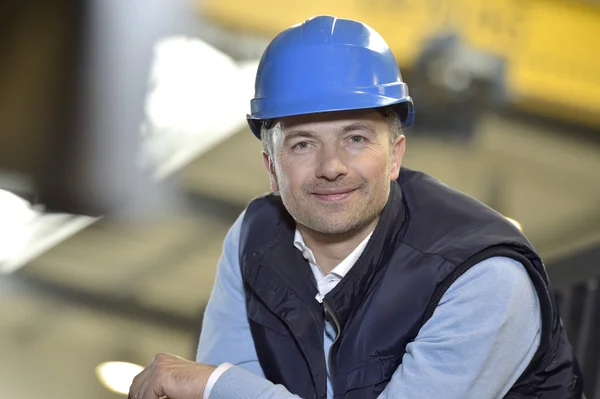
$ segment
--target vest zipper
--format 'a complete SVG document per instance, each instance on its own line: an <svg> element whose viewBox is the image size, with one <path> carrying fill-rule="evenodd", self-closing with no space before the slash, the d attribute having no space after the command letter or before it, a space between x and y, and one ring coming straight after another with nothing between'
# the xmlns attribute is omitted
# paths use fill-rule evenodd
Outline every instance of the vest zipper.
<svg viewBox="0 0 600 399"><path fill-rule="evenodd" d="M329 307L327 303L323 300L323 305L325 310L331 317L335 324L337 333L328 353L329 375L333 385L334 379L334 373L333 366L331 360L331 354L333 347L336 343L341 333L341 328L338 319Z"/></svg>

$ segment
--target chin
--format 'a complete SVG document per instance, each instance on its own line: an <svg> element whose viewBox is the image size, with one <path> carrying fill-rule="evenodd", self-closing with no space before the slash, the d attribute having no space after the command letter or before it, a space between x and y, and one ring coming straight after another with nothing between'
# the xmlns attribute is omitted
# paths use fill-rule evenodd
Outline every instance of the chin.
<svg viewBox="0 0 600 399"><path fill-rule="evenodd" d="M322 234L329 235L346 235L354 232L358 230L362 224L359 222L352 222L340 223L340 218L338 217L328 218L322 218L318 223L314 223L312 229Z"/></svg>

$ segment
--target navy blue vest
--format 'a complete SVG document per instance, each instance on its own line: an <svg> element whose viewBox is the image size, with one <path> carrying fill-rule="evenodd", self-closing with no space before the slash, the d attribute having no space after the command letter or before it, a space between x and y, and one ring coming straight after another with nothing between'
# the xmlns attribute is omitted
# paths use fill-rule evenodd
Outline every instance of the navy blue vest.
<svg viewBox="0 0 600 399"><path fill-rule="evenodd" d="M581 398L583 378L561 323L543 264L526 238L501 215L470 197L452 189L427 175L403 168L397 183L392 181L390 196L374 232L359 260L320 305L315 299L317 290L313 275L301 253L293 245L295 224L278 197L269 195L253 200L247 209L242 226L240 260L246 295L247 313L260 364L267 378L303 398L326 398L326 356L330 356L330 373L336 398L376 398L383 390L402 361L406 346L415 338L420 328L431 316L443 294L453 282L473 265L489 257L502 256L513 258L525 266L537 290L542 312L542 328L540 348L527 369L505 397L512 398ZM323 333L326 318L330 318L339 328L340 332L328 355L324 353Z"/></svg>

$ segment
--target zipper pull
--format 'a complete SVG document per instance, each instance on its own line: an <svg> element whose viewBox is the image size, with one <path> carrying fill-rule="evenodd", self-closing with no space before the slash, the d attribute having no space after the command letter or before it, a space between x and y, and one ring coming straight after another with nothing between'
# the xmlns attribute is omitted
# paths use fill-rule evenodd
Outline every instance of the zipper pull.
<svg viewBox="0 0 600 399"><path fill-rule="evenodd" d="M334 370L333 365L331 359L332 350L335 344L336 344L341 333L341 327L339 322L336 316L331 309L327 303L323 300L323 306L326 312L330 316L333 321L336 328L336 334L335 338L330 347L328 355L328 362L329 376L331 381L333 385L334 379Z"/></svg>

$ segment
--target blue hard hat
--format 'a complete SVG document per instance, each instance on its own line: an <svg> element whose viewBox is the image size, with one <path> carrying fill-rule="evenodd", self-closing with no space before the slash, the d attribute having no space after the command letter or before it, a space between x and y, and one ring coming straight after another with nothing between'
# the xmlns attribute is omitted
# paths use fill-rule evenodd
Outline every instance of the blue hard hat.
<svg viewBox="0 0 600 399"><path fill-rule="evenodd" d="M398 114L403 127L409 126L414 118L414 106L406 85L403 81L398 65L386 42L376 31L361 22L329 16L317 16L289 28L277 35L267 47L259 63L255 83L255 96L251 101L251 113L246 116L251 129L255 136L259 138L262 121L288 116L324 112L390 107Z"/></svg>

